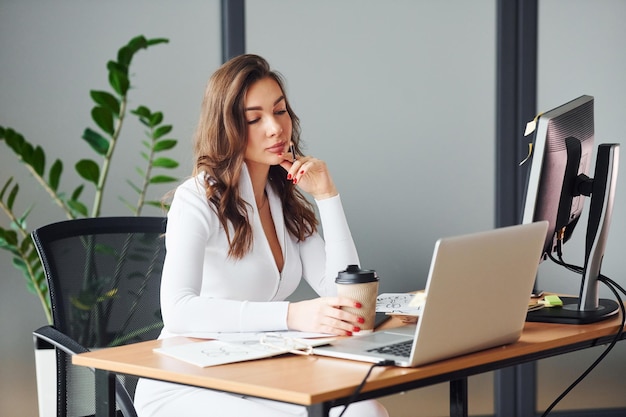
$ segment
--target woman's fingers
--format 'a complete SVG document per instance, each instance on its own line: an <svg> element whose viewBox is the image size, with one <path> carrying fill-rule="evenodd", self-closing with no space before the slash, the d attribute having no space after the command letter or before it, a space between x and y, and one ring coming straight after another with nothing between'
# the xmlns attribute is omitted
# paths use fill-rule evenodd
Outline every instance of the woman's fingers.
<svg viewBox="0 0 626 417"><path fill-rule="evenodd" d="M314 157L306 156L299 157L294 161L289 159L288 153L283 156L285 159L279 164L287 171L286 176L287 180L296 184L304 191L310 194L316 199L320 200L326 198L332 197L338 194L325 162Z"/></svg>
<svg viewBox="0 0 626 417"><path fill-rule="evenodd" d="M359 324L363 322L363 318L357 315L341 309L341 307L352 307L360 308L359 303L351 299L343 297L325 297L294 303L290 303L288 311L288 327L294 330L320 332L341 335L350 335L361 330Z"/></svg>

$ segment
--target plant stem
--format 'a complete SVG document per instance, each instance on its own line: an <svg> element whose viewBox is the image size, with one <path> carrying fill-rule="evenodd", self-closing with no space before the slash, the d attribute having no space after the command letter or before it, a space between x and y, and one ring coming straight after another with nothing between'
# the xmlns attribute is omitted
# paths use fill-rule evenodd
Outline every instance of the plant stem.
<svg viewBox="0 0 626 417"><path fill-rule="evenodd" d="M34 170L32 166L28 164L24 164L27 169L40 184L58 206L65 211L66 215L68 219L74 219L75 217L72 210L66 205L64 200L61 199L58 195L48 184L43 177L42 177Z"/></svg>
<svg viewBox="0 0 626 417"><path fill-rule="evenodd" d="M147 193L147 189L149 186L149 180L151 176L151 172L153 165L152 163L154 158L155 153L154 148L154 139L150 150L150 154L148 159L149 163L144 176L143 181L142 187L139 196L137 204L136 215L139 216L141 212L143 205L144 205L145 197ZM154 137L154 127L151 130L151 136Z"/></svg>
<svg viewBox="0 0 626 417"><path fill-rule="evenodd" d="M97 187L92 210L92 217L99 217L101 208L104 190L110 166L111 161L117 140L121 132L126 110L127 101L126 94L121 98L120 109L116 126L110 144L107 154L104 159Z"/></svg>

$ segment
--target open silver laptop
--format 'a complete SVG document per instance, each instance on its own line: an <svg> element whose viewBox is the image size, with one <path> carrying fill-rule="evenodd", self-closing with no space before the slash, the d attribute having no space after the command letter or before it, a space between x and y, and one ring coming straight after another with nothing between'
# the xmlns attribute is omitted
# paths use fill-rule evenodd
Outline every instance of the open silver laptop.
<svg viewBox="0 0 626 417"><path fill-rule="evenodd" d="M312 349L315 354L376 363L385 360L393 360L396 366L412 367L518 341L525 322L529 302L548 226L547 221L513 226L461 236L439 239L435 246L425 290L426 300L417 324L348 338L337 339L330 344ZM404 353L394 353L394 345L404 346Z"/></svg>

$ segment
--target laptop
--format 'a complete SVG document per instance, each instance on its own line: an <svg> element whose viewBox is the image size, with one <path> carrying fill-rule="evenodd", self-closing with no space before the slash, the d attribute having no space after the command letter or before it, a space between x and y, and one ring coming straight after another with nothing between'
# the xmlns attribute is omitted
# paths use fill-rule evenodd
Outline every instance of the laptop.
<svg viewBox="0 0 626 417"><path fill-rule="evenodd" d="M512 343L518 340L522 332L549 222L542 221L533 223L512 226L455 237L441 238L436 242L425 289L426 299L417 323L392 329L376 331L363 335L337 339L326 345L314 348L313 354L376 363L385 360L392 360L396 366L413 367L489 348ZM400 354L397 348L404 349Z"/></svg>

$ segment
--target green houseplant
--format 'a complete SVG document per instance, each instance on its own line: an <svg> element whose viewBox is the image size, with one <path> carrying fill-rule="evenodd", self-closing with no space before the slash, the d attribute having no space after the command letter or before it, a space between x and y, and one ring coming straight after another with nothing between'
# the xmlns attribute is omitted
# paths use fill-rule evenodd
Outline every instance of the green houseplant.
<svg viewBox="0 0 626 417"><path fill-rule="evenodd" d="M61 189L61 179L64 172L64 164L59 158L48 166L44 149L27 141L18 131L0 124L0 140L11 150L30 173L43 192L48 193L52 204L57 206L67 219L100 216L108 176L112 159L119 145L122 131L128 113L136 117L146 130L141 157L141 166L136 167L136 176L128 179L127 183L138 196L134 203L122 199L122 203L135 215L139 216L146 205L161 206L161 201L148 199L147 191L150 185L178 181L175 177L159 173L179 166L175 160L164 155L176 145L178 141L167 136L172 130L172 125L165 124L162 112L150 110L147 106L141 105L132 110L127 110L128 96L132 86L129 69L134 55L139 51L169 41L163 38L148 39L139 35L119 49L116 59L107 62L108 78L111 91L91 90L90 95L95 104L91 111L91 117L97 128L85 128L82 138L96 155L97 160L86 158L75 163L74 168L83 183L69 193ZM20 213L15 212L16 202L19 198L20 186L12 177L0 181L0 208L8 220L4 224L0 223L0 248L11 253L13 266L20 271L26 280L27 288L39 298L48 322L52 324L52 318L47 284L37 252L31 239L27 221L33 206ZM82 196L85 186L92 186L96 189L90 208Z"/></svg>

